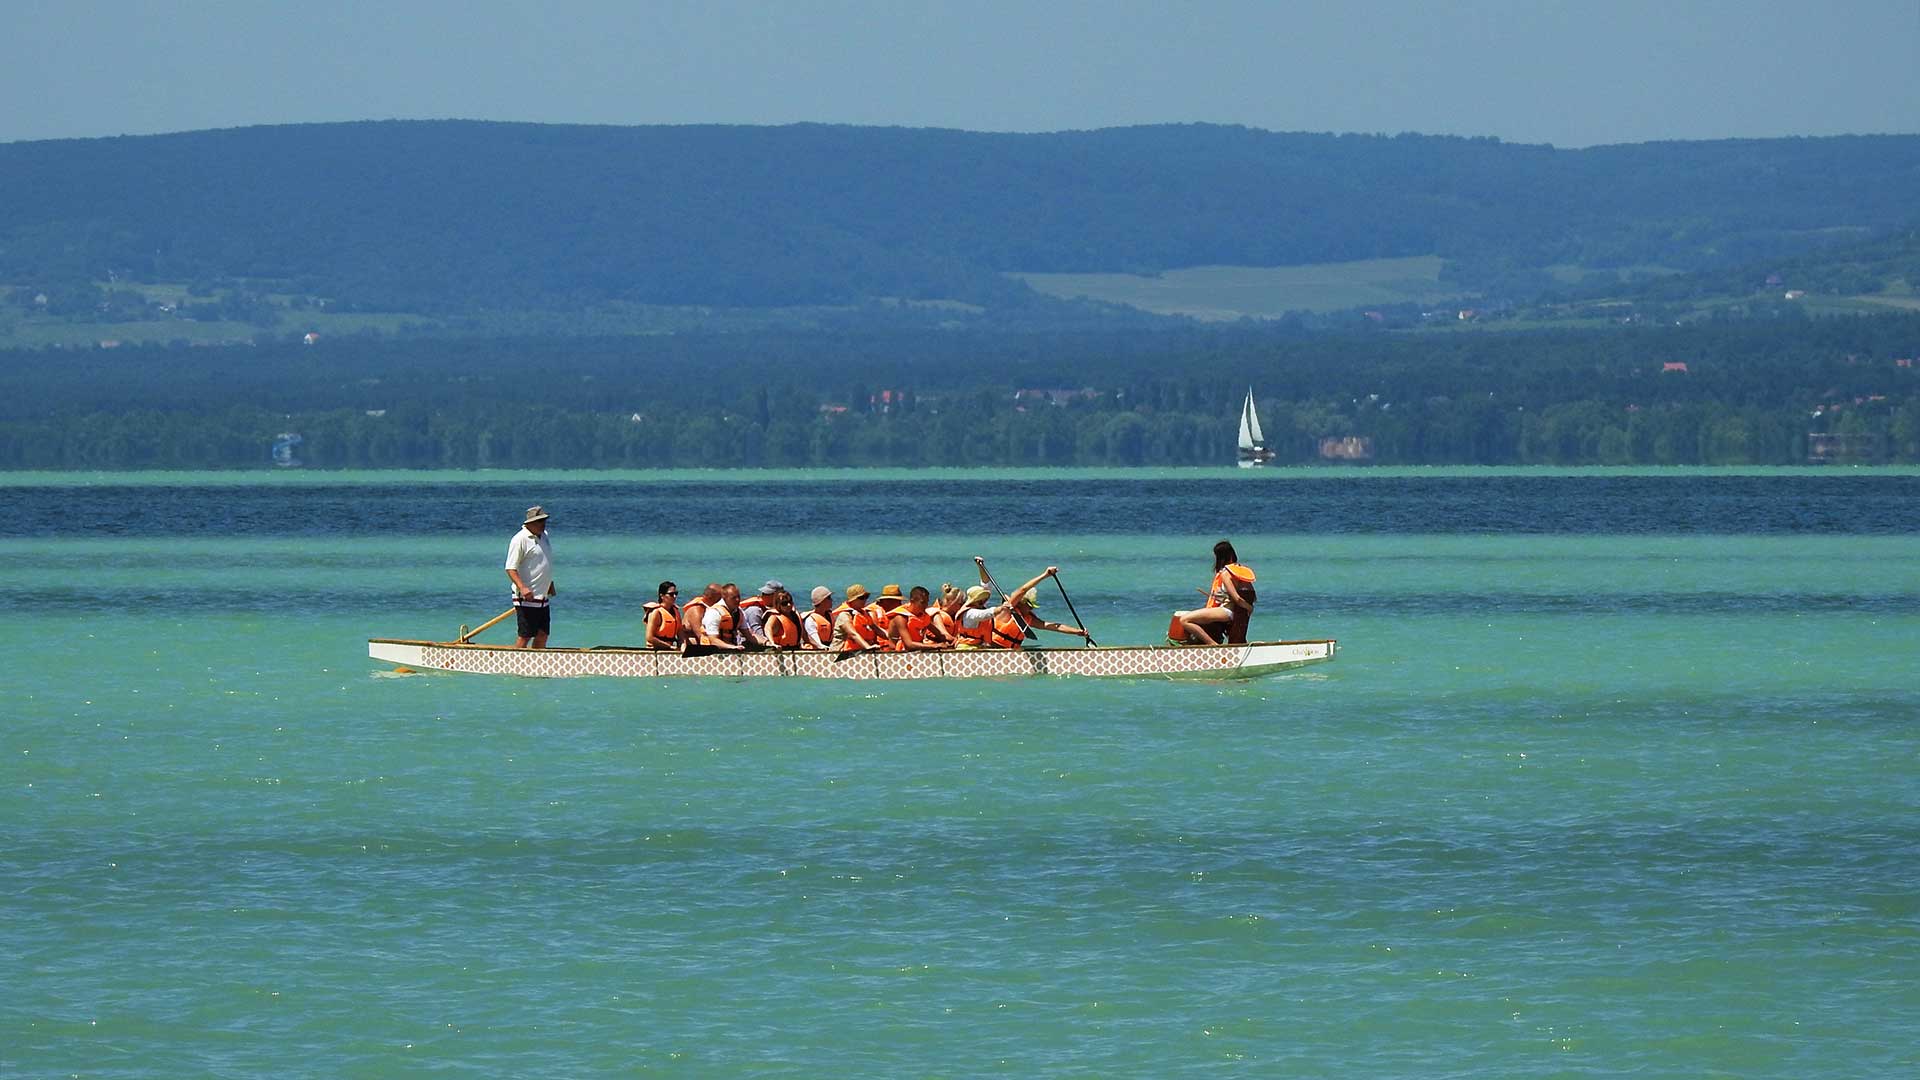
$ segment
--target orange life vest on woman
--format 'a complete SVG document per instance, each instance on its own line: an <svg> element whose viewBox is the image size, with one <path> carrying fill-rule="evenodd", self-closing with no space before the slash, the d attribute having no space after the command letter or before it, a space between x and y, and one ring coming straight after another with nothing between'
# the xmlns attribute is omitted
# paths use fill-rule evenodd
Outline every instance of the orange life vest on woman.
<svg viewBox="0 0 1920 1080"><path fill-rule="evenodd" d="M769 640L776 648L787 649L797 648L801 634L798 624L783 612L775 611L768 615L764 629Z"/></svg>
<svg viewBox="0 0 1920 1080"><path fill-rule="evenodd" d="M977 647L984 648L990 646L994 621L991 617L982 620L976 625L969 627L964 618L967 609L963 609L961 618L956 616L954 629L957 641L970 643Z"/></svg>
<svg viewBox="0 0 1920 1080"><path fill-rule="evenodd" d="M930 609L930 625L942 633L946 641L958 641L957 622L954 617L942 608L936 607Z"/></svg>
<svg viewBox="0 0 1920 1080"><path fill-rule="evenodd" d="M653 636L663 640L676 640L680 632L680 612L671 604L662 604L656 603L648 606L653 610L649 614L649 621L653 612L661 613L661 618L657 630L653 631Z"/></svg>
<svg viewBox="0 0 1920 1080"><path fill-rule="evenodd" d="M988 642L989 647L1018 649L1023 647L1024 634L1021 622L1009 611L1001 611L991 622L991 630Z"/></svg>
<svg viewBox="0 0 1920 1080"><path fill-rule="evenodd" d="M1256 574L1250 568L1238 563L1231 563L1216 572L1209 587L1209 607L1229 607L1229 599L1226 583L1227 578L1230 574L1237 590L1244 586L1254 584Z"/></svg>
<svg viewBox="0 0 1920 1080"><path fill-rule="evenodd" d="M878 642L882 635L874 619L871 606L852 606L843 602L835 611L832 648L843 651L856 651L867 647L866 643L839 636L838 620L841 613L850 613L855 630L867 642Z"/></svg>

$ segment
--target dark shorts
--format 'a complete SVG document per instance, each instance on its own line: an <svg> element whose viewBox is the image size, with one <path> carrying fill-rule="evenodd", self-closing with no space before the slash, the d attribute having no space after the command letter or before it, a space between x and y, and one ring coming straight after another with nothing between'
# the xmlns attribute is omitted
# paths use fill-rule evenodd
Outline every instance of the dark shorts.
<svg viewBox="0 0 1920 1080"><path fill-rule="evenodd" d="M550 607L544 606L536 607L516 606L518 632L517 636L524 639L530 639L550 632Z"/></svg>

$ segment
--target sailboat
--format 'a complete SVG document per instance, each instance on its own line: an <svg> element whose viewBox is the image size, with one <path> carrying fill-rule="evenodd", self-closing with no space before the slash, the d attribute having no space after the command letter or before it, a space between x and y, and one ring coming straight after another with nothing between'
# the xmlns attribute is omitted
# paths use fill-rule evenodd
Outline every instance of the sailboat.
<svg viewBox="0 0 1920 1080"><path fill-rule="evenodd" d="M1264 465L1276 458L1275 452L1267 447L1257 414L1252 388L1249 388L1240 417L1238 435L1238 463L1241 468L1248 468Z"/></svg>

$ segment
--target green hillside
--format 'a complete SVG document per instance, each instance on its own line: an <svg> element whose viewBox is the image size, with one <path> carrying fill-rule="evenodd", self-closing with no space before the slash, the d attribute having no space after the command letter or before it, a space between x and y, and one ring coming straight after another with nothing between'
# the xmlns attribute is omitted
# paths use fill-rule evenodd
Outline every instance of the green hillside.
<svg viewBox="0 0 1920 1080"><path fill-rule="evenodd" d="M938 301L967 306L922 317L931 322L980 315L1042 323L1075 315L1009 274L1157 274L1203 267L1277 267L1431 258L1443 261L1443 289L1522 301L1554 283L1550 266L1716 269L1870 240L1914 221L1913 177L1920 173L1920 137L1853 137L1650 144L1570 150L1466 138L1295 134L1196 124L1030 135L806 125L783 127L586 127L444 121L327 124L0 145L0 281L15 329L36 319L109 324L152 321L139 289L160 284L194 291L167 319L288 328L284 312L404 314L418 320L498 320L542 313L611 313L636 331L669 328L692 312L817 312Z"/></svg>
<svg viewBox="0 0 1920 1080"><path fill-rule="evenodd" d="M1369 306L1409 303L1423 306L1460 298L1469 292L1462 284L1441 281L1443 262L1437 255L1278 267L1207 266L1165 271L1157 274L1021 274L1017 276L1039 292L1060 297L1081 297L1167 315L1178 315L1205 321L1279 317L1291 312L1332 312Z"/></svg>

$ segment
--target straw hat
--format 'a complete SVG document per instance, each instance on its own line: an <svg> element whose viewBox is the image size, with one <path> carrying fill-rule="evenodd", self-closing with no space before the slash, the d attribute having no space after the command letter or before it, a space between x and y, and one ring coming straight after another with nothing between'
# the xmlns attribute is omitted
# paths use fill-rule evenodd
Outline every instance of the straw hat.
<svg viewBox="0 0 1920 1080"><path fill-rule="evenodd" d="M847 603L854 603L871 595L863 585L856 583L848 586L844 595Z"/></svg>
<svg viewBox="0 0 1920 1080"><path fill-rule="evenodd" d="M529 524L539 521L543 521L548 519L550 515L538 504L527 509L523 524Z"/></svg>

